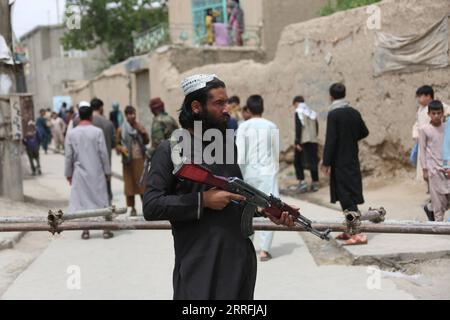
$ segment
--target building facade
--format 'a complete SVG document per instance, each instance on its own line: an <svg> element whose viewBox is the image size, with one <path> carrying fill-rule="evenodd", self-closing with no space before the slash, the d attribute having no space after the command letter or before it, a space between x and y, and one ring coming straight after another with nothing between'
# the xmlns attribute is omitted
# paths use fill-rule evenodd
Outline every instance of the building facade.
<svg viewBox="0 0 450 320"><path fill-rule="evenodd" d="M40 26L27 33L20 39L28 62L25 67L25 75L28 92L32 93L34 97L35 112L37 113L41 108L49 108L53 109L53 103L60 97L67 96L68 89L73 81L91 79L101 71L107 64L107 58L100 49L85 51L73 50L69 51L65 51L60 41L64 34L65 30L62 25L55 25L53 26Z"/></svg>
<svg viewBox="0 0 450 320"><path fill-rule="evenodd" d="M245 28L243 38L245 46L254 46L262 48L266 51L267 59L271 60L275 55L277 45L284 27L291 24L305 21L317 17L321 8L328 3L328 0L240 0L241 7L244 12ZM227 8L227 2L230 0L169 0L169 24L171 39L173 43L192 45L202 45L206 36L205 21L206 10L210 8L216 11L218 15L216 19L218 23L228 23Z"/></svg>

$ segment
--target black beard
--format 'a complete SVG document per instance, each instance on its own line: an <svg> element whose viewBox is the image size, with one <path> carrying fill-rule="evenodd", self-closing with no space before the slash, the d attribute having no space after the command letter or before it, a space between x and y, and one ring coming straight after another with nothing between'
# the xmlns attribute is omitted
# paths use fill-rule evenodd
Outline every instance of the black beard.
<svg viewBox="0 0 450 320"><path fill-rule="evenodd" d="M226 132L227 127L228 129L228 124L229 116L225 116L225 115L219 119L216 119L211 116L205 109L201 114L195 116L197 122L198 121L202 121L202 131L203 135L207 130L212 129L217 129L223 133L224 135Z"/></svg>

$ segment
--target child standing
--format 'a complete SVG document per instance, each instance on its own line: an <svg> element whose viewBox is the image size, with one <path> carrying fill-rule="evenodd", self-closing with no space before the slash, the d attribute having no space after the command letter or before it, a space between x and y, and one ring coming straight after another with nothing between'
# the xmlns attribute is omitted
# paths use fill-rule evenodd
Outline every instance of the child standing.
<svg viewBox="0 0 450 320"><path fill-rule="evenodd" d="M35 124L33 121L29 121L27 128L25 137L23 140L29 160L33 176L37 174L41 175L41 172L39 158L40 141L39 136L37 132ZM33 163L36 162L36 165Z"/></svg>
<svg viewBox="0 0 450 320"><path fill-rule="evenodd" d="M428 182L431 200L434 211L434 215L435 221L443 222L445 213L448 207L450 198L450 180L446 177L443 165L443 152L442 147L444 144L444 126L443 122L444 114L444 105L438 100L432 100L428 106L428 114L431 120L430 122L419 129L419 149L420 147L419 157L420 163L422 167L424 180Z"/></svg>

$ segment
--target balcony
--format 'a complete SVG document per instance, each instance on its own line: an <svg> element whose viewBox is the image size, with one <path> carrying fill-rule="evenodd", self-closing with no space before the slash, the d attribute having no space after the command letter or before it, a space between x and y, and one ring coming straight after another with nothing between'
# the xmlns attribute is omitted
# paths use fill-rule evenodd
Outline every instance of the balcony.
<svg viewBox="0 0 450 320"><path fill-rule="evenodd" d="M149 30L133 36L134 47L134 51L135 55L140 55L151 52L157 48L170 42L170 36L169 29L167 24L161 24Z"/></svg>

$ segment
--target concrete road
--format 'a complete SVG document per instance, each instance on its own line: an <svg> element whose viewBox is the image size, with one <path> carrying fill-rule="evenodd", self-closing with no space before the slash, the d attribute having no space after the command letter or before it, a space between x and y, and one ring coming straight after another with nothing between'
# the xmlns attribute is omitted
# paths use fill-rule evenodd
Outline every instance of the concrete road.
<svg viewBox="0 0 450 320"><path fill-rule="evenodd" d="M90 240L80 240L80 232L66 232L61 235L53 237L49 245L37 259L19 276L2 296L1 299L172 299L172 272L174 260L172 237L170 231L131 231L115 232L115 238L104 240L100 231L94 231ZM401 290L389 279L377 277L373 270L365 267L334 265L318 267L300 234L295 232L276 232L272 252L274 259L267 262L259 262L255 298L262 299L413 299L411 295ZM70 190L63 176L63 156L50 154L42 156L44 176L27 181L25 188L27 194L36 198L49 196L50 189L56 203L63 203L68 199ZM339 216L336 211L295 200L295 205L300 206L305 214L311 213L313 218L322 217ZM113 179L114 204L124 205L123 188L121 180ZM118 158L114 157L114 170L120 170L120 162L117 166ZM258 248L258 235L254 243Z"/></svg>

